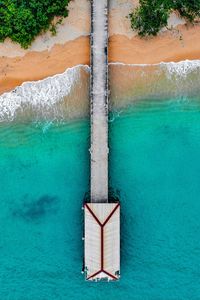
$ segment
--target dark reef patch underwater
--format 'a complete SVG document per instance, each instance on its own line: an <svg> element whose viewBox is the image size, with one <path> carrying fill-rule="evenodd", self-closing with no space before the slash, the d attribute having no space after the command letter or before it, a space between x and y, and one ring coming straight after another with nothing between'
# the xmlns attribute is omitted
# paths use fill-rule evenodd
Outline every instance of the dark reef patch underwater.
<svg viewBox="0 0 200 300"><path fill-rule="evenodd" d="M82 239L83 221L81 206L84 196L89 187L89 122L87 118L57 122L40 118L37 114L37 120L20 120L1 122L0 129L0 300L64 300L69 299L82 300L99 299L111 300L115 299L156 300L200 300L200 242L199 238L200 224L200 186L199 182L200 166L200 99L197 92L198 82L194 83L196 91L192 96L185 93L181 95L181 89L176 96L165 98L153 97L153 92L149 98L135 100L127 106L116 108L110 115L110 185L115 190L119 190L121 199L121 278L119 282L105 284L85 282L81 273L83 253L83 243Z"/></svg>
<svg viewBox="0 0 200 300"><path fill-rule="evenodd" d="M47 213L51 212L52 210L52 213L56 213L56 212L55 208L52 208L52 204L54 204L57 199L57 197L53 197L48 195L46 195L39 197L36 201L32 200L30 203L27 201L28 195L25 195L24 198L24 202L21 209L16 210L13 212L13 216L20 217L26 220L37 220L41 218Z"/></svg>

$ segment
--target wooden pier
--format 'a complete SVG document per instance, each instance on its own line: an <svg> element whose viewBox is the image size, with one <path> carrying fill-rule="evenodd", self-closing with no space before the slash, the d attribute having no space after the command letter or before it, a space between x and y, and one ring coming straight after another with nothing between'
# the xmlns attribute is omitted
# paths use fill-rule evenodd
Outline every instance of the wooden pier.
<svg viewBox="0 0 200 300"><path fill-rule="evenodd" d="M85 203L84 208L84 216L85 220L84 229L84 268L86 280L93 280L97 281L102 280L110 281L119 279L120 273L120 207L119 203L112 203L109 198L108 193L108 156L109 152L108 143L108 54L108 0L91 0L91 66L90 89L90 98L91 134L91 143L90 152L91 158L90 191L90 203Z"/></svg>
<svg viewBox="0 0 200 300"><path fill-rule="evenodd" d="M90 186L91 192L91 202L108 202L108 63L107 59L108 37L108 0L91 0L91 65L90 96L91 118L91 146L90 150L91 158L91 182Z"/></svg>

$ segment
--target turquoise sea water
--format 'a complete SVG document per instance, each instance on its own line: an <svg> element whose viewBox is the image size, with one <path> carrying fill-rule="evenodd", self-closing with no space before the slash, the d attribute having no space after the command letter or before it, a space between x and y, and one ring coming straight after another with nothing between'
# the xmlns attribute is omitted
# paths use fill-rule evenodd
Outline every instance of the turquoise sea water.
<svg viewBox="0 0 200 300"><path fill-rule="evenodd" d="M200 222L200 99L189 99L153 100L141 100L119 113L110 116L110 186L120 192L121 202L121 281L112 283L86 283L81 273L83 254L83 244L82 239L83 219L81 207L84 195L88 190L89 178L89 120L85 119L64 124L32 123L12 122L0 125L0 274L0 300L65 300L69 299L82 300L96 299L123 300L129 299L142 300L200 300L200 242L199 238Z"/></svg>

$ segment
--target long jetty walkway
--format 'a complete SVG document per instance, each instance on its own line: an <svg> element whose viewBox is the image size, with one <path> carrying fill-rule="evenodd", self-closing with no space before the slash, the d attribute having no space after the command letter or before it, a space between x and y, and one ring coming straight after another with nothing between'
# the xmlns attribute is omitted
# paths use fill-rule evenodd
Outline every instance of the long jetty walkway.
<svg viewBox="0 0 200 300"><path fill-rule="evenodd" d="M91 114L91 146L90 150L91 156L91 202L108 202L108 61L107 57L108 37L108 0L92 0L91 7L91 82L90 96Z"/></svg>
<svg viewBox="0 0 200 300"><path fill-rule="evenodd" d="M91 75L90 82L91 130L91 146L90 150L91 158L91 168L90 203L85 203L84 208L84 268L86 280L93 280L97 281L102 280L118 280L120 275L120 207L119 203L111 203L108 194L108 60L107 56L108 42L108 0L91 0Z"/></svg>

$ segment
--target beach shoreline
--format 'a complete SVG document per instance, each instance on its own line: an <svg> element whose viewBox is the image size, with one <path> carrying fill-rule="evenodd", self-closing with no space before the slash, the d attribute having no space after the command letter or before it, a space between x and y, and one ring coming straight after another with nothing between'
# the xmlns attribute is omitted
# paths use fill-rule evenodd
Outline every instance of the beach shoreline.
<svg viewBox="0 0 200 300"><path fill-rule="evenodd" d="M63 24L59 27L57 37L51 37L48 32L38 37L28 51L21 49L19 45L12 43L8 40L0 44L0 94L11 91L16 87L27 81L35 81L64 72L67 69L77 65L89 65L90 57L90 48L89 33L90 29L89 6L89 1L85 0L74 0L71 4L69 17L65 19ZM138 64L153 64L163 62L177 61L200 59L200 24L190 25L183 24L183 21L174 16L171 17L170 22L174 27L170 30L163 30L157 37L142 39L130 28L130 22L126 17L128 13L137 4L137 0L112 0L111 3L109 25L109 62L113 63Z"/></svg>
<svg viewBox="0 0 200 300"><path fill-rule="evenodd" d="M69 68L73 67L77 65L89 65L89 37L80 37L73 41L69 41L63 45L56 45L49 51L45 50L40 52L39 51L29 52L23 56L11 57L0 57L0 94L13 90L17 86L21 85L23 82L40 80L51 76L65 72Z"/></svg>

